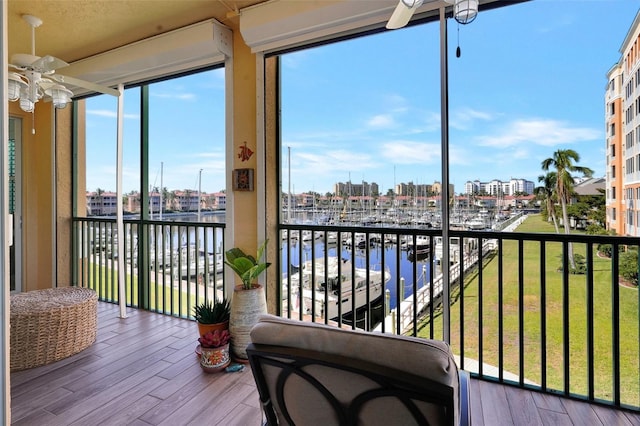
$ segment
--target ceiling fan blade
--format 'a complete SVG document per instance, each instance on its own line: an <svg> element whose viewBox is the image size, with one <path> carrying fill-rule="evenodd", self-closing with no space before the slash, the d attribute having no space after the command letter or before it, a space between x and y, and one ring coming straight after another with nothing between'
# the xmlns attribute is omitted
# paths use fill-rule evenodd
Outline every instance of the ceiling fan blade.
<svg viewBox="0 0 640 426"><path fill-rule="evenodd" d="M401 28L407 25L414 13L416 9L422 6L423 0L399 0L398 4L395 9L392 15L386 25L386 29L396 29Z"/></svg>
<svg viewBox="0 0 640 426"><path fill-rule="evenodd" d="M30 67L43 73L65 67L69 65L68 63L58 58L48 55L47 55L34 61L30 66Z"/></svg>
<svg viewBox="0 0 640 426"><path fill-rule="evenodd" d="M57 84L57 83L54 82L48 79L40 79L38 82L38 86L44 91Z"/></svg>
<svg viewBox="0 0 640 426"><path fill-rule="evenodd" d="M61 83L84 88L96 92L110 95L118 97L121 94L118 90L107 87L83 80L72 77L62 75L58 74L55 74L48 76L48 77L57 81Z"/></svg>

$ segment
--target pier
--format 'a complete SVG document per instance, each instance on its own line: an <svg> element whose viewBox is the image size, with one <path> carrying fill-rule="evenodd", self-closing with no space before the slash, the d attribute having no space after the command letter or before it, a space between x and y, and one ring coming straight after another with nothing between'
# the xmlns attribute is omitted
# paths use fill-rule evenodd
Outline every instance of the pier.
<svg viewBox="0 0 640 426"><path fill-rule="evenodd" d="M415 296L411 294L400 302L397 307L389 312L381 323L377 325L374 331L382 331L384 326L384 331L396 333L397 327L399 321L400 334L405 334L409 332L414 325L413 318L421 318L421 314L430 306L432 300L438 299L441 295L443 290L443 274L439 273L438 275L433 277L432 283L427 283L417 290ZM464 253L463 258L464 272L465 274L477 266L479 259L478 250L468 253ZM460 278L461 262L454 262L450 267L450 278L452 283L456 282ZM483 259L489 253L496 248L496 239L491 239L483 242L481 250ZM525 214L507 226L502 232L511 232L527 218ZM433 295L430 293L433 288Z"/></svg>

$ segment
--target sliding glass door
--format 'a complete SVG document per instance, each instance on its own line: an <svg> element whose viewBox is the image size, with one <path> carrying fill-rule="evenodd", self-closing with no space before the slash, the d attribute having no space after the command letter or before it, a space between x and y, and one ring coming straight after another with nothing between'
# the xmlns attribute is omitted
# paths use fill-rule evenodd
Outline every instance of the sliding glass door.
<svg viewBox="0 0 640 426"><path fill-rule="evenodd" d="M9 122L8 160L9 214L9 219L12 224L10 239L10 289L13 293L22 291L21 278L21 220L22 216L21 211L21 166L22 128L22 118L10 117Z"/></svg>

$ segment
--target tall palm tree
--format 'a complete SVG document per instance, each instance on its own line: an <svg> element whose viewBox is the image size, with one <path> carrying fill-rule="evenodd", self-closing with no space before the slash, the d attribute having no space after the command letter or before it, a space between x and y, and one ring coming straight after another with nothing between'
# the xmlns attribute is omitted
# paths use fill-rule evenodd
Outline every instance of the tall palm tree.
<svg viewBox="0 0 640 426"><path fill-rule="evenodd" d="M100 213L98 214L102 215L104 214L103 209L103 198L104 190L98 187L95 192L96 192L96 197L100 207L99 206Z"/></svg>
<svg viewBox="0 0 640 426"><path fill-rule="evenodd" d="M549 171L550 167L556 170L556 195L561 204L563 217L563 224L566 234L570 234L570 227L568 217L567 206L570 200L573 189L574 181L572 173L577 172L587 177L591 177L594 171L589 168L575 165L580 160L580 156L576 151L569 149L560 149L553 153L553 156L542 161L541 166L544 171ZM569 260L571 269L575 269L575 263L573 255L573 245L569 244L568 249Z"/></svg>
<svg viewBox="0 0 640 426"><path fill-rule="evenodd" d="M558 221L555 212L555 192L557 177L556 172L549 172L544 175L540 175L538 178L538 182L542 182L542 186L535 188L535 193L544 198L547 211L551 218L557 234L559 232Z"/></svg>

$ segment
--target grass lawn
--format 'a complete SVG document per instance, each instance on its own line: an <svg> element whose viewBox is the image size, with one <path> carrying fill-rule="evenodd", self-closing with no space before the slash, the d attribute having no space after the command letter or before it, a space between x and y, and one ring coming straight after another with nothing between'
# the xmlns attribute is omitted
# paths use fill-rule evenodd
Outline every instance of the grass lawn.
<svg viewBox="0 0 640 426"><path fill-rule="evenodd" d="M192 317L193 309L197 301L202 302L205 297L202 287L198 290L199 286L192 280L182 280L182 292L179 284L180 280L173 279L169 276L164 276L164 284L162 273L156 274L152 272L150 277L151 283L150 287L149 304L150 310L166 314L172 314L181 317ZM91 278L91 282L96 283L95 290L107 300L118 303L117 270L108 266L104 267L91 263L87 273ZM125 288L127 304L139 308L143 303L139 295L138 277L136 275L130 276L128 268L125 272L126 278ZM206 298L211 299L215 297L214 292L215 279L210 279L210 282L206 282Z"/></svg>
<svg viewBox="0 0 640 426"><path fill-rule="evenodd" d="M502 289L503 293L503 360L505 370L518 374L520 370L520 350L519 325L521 319L524 327L523 343L524 377L541 385L543 370L546 374L547 388L564 390L563 320L562 315L562 274L558 271L561 264L562 247L560 243L545 242L546 260L545 264L546 298L541 301L540 242L525 242L522 255L524 276L522 296L520 296L518 270L519 266L518 243L514 241L503 241ZM451 344L455 353L461 353L460 335L464 333L464 356L480 360L479 349L481 337L483 363L498 366L498 289L498 258L494 256L486 262L482 272L482 298L479 294L479 281L477 273L466 276L464 291L464 305L458 297L451 310ZM594 251L594 369L595 397L609 400L613 399L612 312L612 285L610 259L598 257ZM621 399L623 404L640 406L640 387L639 380L640 350L638 289L619 286ZM587 347L586 275L569 275L569 338L570 392L582 395L588 394ZM538 214L527 219L515 232L536 232L555 233L553 226L543 221ZM546 365L541 365L542 354L541 341L546 338ZM574 243L574 252L585 255L586 245ZM429 337L429 326L424 322L418 335ZM442 315L434 319L434 330L442 330ZM518 303L522 298L524 313L520 320ZM479 333L480 307L482 305L482 334ZM544 308L545 330L540 326Z"/></svg>

